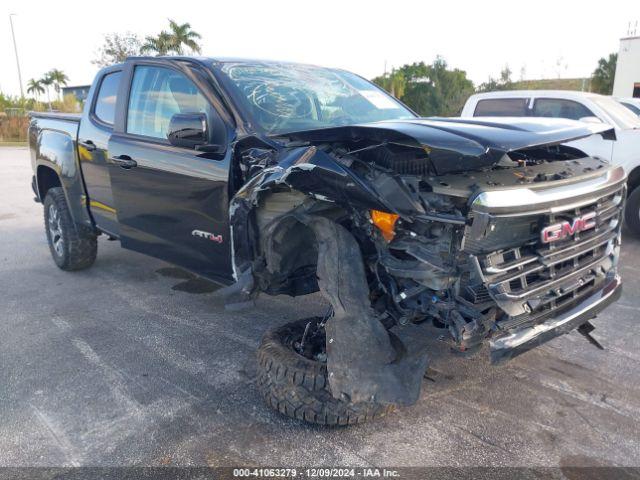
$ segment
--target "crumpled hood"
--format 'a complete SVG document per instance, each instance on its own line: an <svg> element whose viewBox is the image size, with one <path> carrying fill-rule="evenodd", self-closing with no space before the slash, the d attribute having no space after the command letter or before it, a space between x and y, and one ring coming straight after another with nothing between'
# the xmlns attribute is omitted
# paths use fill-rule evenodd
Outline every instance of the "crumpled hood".
<svg viewBox="0 0 640 480"><path fill-rule="evenodd" d="M493 165L509 152L529 148L556 145L598 134L608 139L615 139L615 131L611 126L603 124L591 124L565 119L537 118L484 117L471 119L465 118L420 118L309 130L287 134L291 139L314 142L347 141L361 138L379 142L399 143L425 149L428 153L435 170L440 174L477 169Z"/></svg>

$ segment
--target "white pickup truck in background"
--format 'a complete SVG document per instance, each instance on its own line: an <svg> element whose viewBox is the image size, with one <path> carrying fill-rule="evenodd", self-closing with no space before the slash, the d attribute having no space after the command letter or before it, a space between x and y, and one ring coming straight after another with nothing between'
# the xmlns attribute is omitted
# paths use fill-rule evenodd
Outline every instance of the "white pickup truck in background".
<svg viewBox="0 0 640 480"><path fill-rule="evenodd" d="M618 98L616 96L616 100L634 113L640 117L640 98L632 98L628 97Z"/></svg>
<svg viewBox="0 0 640 480"><path fill-rule="evenodd" d="M597 135L568 144L592 156L607 160L614 164L623 166L628 176L628 195L625 216L626 225L635 235L640 236L640 183L640 118L629 109L611 97L586 92L568 91L523 90L519 91L501 91L475 94L468 99L461 113L461 117L530 117L563 118L592 123L605 123L615 127L617 141L607 140Z"/></svg>

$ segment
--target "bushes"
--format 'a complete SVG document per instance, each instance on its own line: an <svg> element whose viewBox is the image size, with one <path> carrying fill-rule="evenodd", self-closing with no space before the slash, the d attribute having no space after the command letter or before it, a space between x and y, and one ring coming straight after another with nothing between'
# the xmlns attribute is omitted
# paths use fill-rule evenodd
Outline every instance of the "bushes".
<svg viewBox="0 0 640 480"><path fill-rule="evenodd" d="M16 97L7 97L0 94L0 142L25 142L27 139L27 129L29 124L28 111L48 111L48 104L44 102L40 102L30 98L21 100ZM51 106L54 111L70 113L76 113L81 112L82 106L73 95L65 95L63 99L57 99L52 101Z"/></svg>
<svg viewBox="0 0 640 480"><path fill-rule="evenodd" d="M78 101L75 96L71 94L66 94L61 101L57 99L52 101L52 109L55 111L69 113L80 113L82 110L82 105Z"/></svg>
<svg viewBox="0 0 640 480"><path fill-rule="evenodd" d="M25 142L27 139L27 131L29 120L27 116L16 116L8 117L1 113L0 114L0 142Z"/></svg>

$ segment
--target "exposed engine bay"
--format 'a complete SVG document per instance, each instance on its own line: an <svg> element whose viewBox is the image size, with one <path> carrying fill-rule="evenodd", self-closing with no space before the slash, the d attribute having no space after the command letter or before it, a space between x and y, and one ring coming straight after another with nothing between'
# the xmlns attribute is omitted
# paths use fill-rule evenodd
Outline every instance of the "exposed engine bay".
<svg viewBox="0 0 640 480"><path fill-rule="evenodd" d="M260 292L297 296L320 290L331 303L333 315L320 325L326 330L326 350L318 353L327 359L334 395L346 395L353 401L376 397L381 402L408 404L415 402L427 363L427 352L413 350L400 344L388 330L430 321L456 352L471 352L490 341L494 362L515 356L542 339L534 329L618 285L615 270L619 252L622 204L625 197L624 172L561 143L570 136L565 132L555 139L524 132L490 142L476 136L473 122L466 123L462 134L443 120L436 122L380 123L383 128L349 127L307 131L267 140L249 137L236 143L237 167L233 181L237 188L230 207L237 294L230 302L248 302ZM415 131L425 124L436 132L427 144Z"/></svg>

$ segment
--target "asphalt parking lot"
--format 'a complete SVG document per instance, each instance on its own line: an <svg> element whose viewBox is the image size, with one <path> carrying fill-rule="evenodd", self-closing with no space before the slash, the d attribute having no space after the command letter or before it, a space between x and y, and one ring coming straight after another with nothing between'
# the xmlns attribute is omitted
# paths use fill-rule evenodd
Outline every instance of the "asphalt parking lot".
<svg viewBox="0 0 640 480"><path fill-rule="evenodd" d="M599 352L574 331L501 367L490 367L484 357L451 359L435 366L418 403L371 424L347 428L319 428L285 418L262 403L253 382L255 349L265 328L324 311L325 304L319 295L300 298L261 298L254 310L226 313L217 286L187 276L165 263L120 249L119 243L100 239L97 263L89 270L69 274L56 268L50 257L43 229L42 206L33 202L30 187L31 173L27 148L0 148L0 466L144 465L235 465L470 466L570 466L575 465L640 466L640 322L640 241L626 236L622 256L622 274L626 285L622 299L593 322L598 328L593 334L607 349Z"/></svg>

